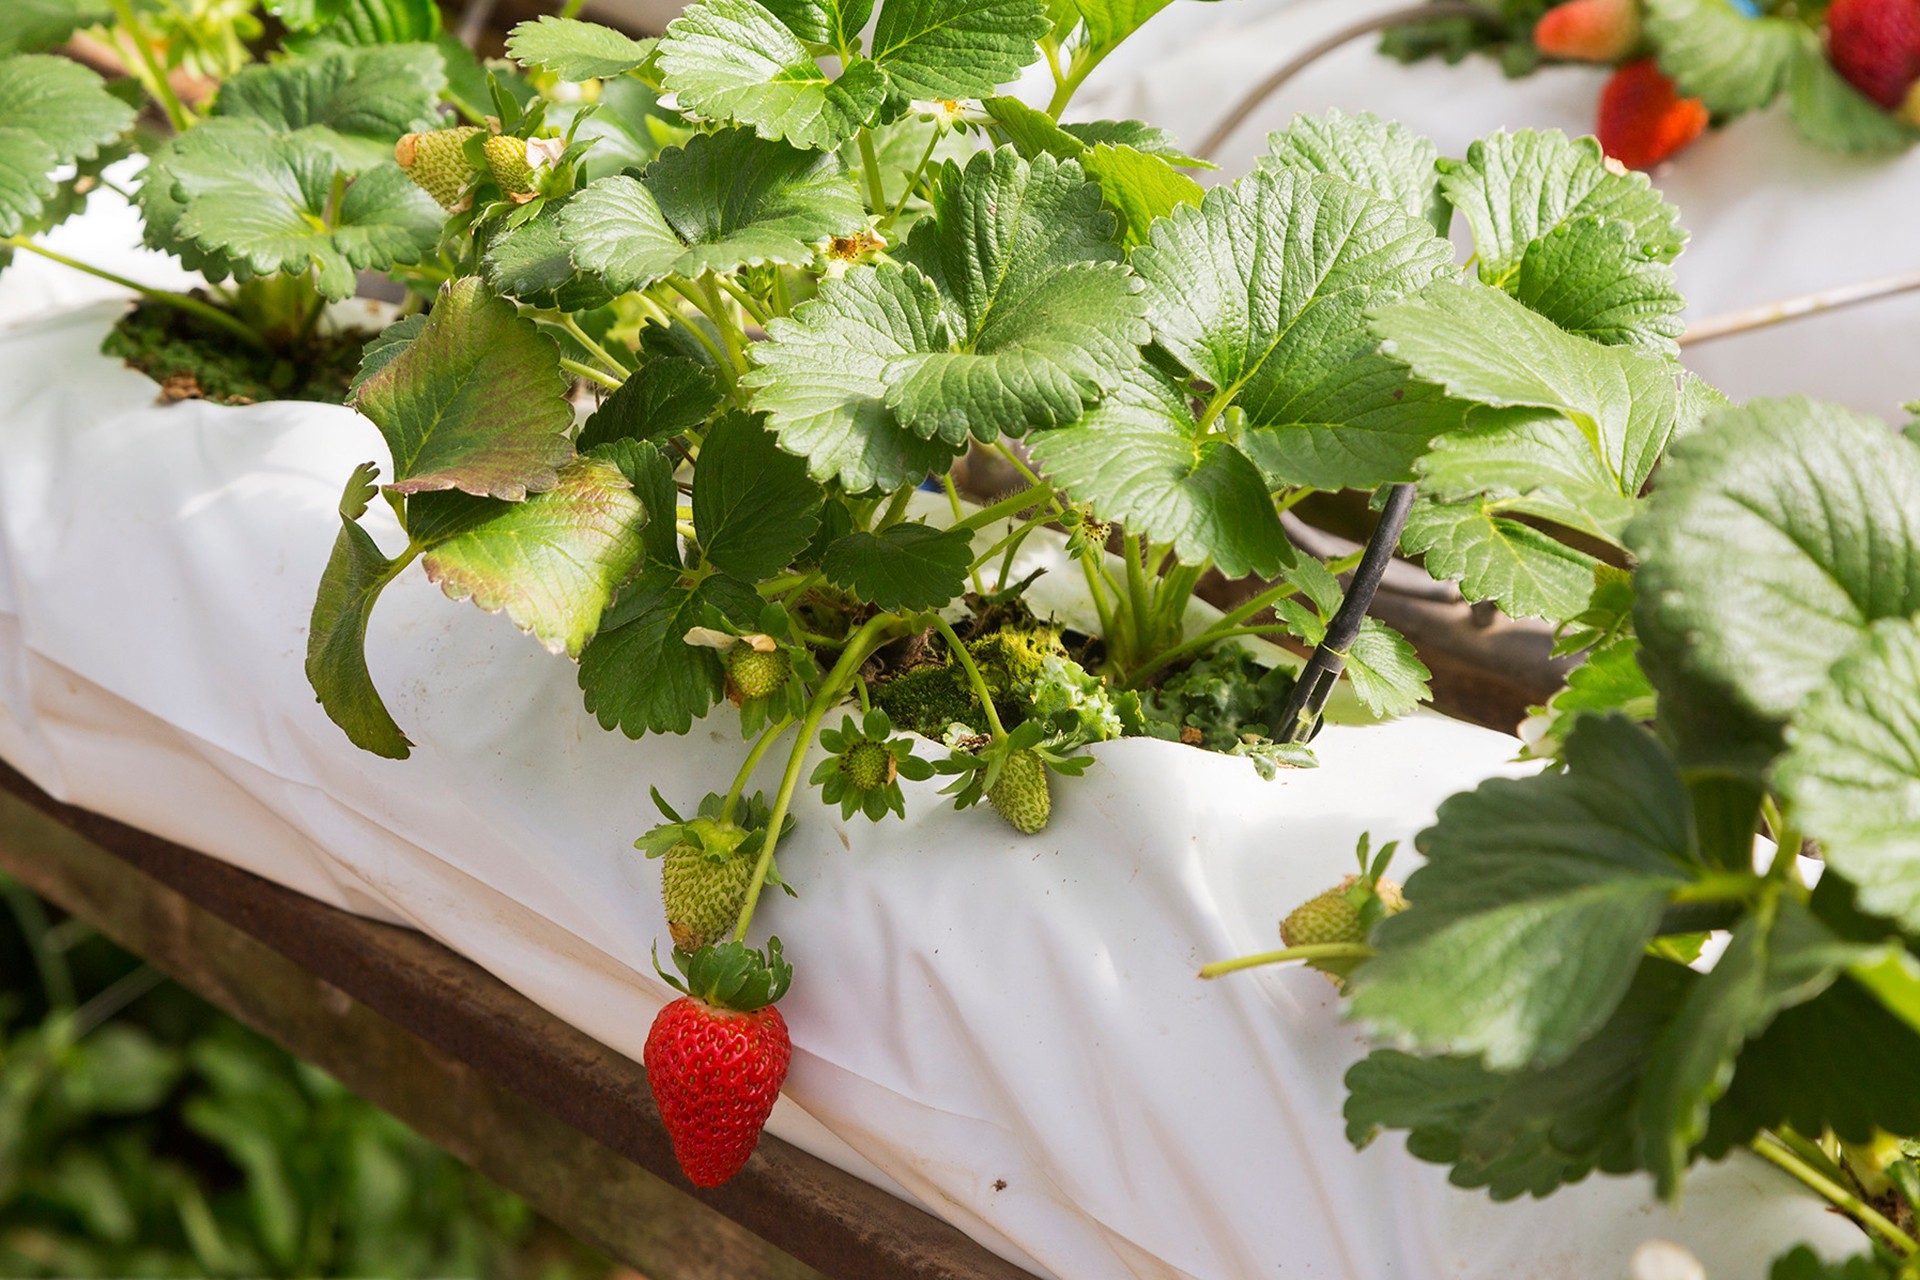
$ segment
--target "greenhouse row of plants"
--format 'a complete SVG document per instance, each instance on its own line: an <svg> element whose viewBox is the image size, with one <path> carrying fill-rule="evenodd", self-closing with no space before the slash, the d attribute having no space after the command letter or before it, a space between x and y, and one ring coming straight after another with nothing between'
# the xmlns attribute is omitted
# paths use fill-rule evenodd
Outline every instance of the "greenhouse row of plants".
<svg viewBox="0 0 1920 1280"><path fill-rule="evenodd" d="M1227 111L1210 139L1075 106L1198 0L700 0L648 37L558 3L488 44L428 0L24 0L0 31L0 557L0 757L50 792L355 912L424 930L643 1066L682 1172L694 1188L725 1185L771 1131L932 1211L1019 1267L1061 1280L1319 1274L1898 1280L1920 1262L1920 427L1803 394L1747 395L1693 369L1693 345L1914 287L1899 277L1713 321L1687 309L1688 210L1662 195L1667 171L1763 116L1810 167L1920 193L1920 0L1585 0L1431 4L1350 22ZM1335 47L1437 86L1591 64L1593 134L1516 118L1455 148L1363 103L1281 119L1248 167L1215 168L1226 137ZM1520 723L1474 726L1433 711L1449 692L1380 603L1410 581L1467 632L1495 613L1526 629L1554 683ZM298 1067L276 1064L274 1090L343 1126L395 1195L460 1200L458 1178ZM212 1035L141 1065L140 1099L203 1075L190 1126L246 1164L282 1138L218 1109L226 1042ZM273 1237L196 1265L385 1274L368 1249L281 1249ZM406 1245L469 1266L518 1212L487 1201L490 1225ZM123 1232L100 1266L174 1267ZM36 1275L91 1264L3 1243ZM1201 15L1230 34L1263 6L1234 0ZM84 1045L69 997L28 1000ZM59 1178L132 1178L117 1154ZM1859 356L1807 344L1826 369Z"/></svg>

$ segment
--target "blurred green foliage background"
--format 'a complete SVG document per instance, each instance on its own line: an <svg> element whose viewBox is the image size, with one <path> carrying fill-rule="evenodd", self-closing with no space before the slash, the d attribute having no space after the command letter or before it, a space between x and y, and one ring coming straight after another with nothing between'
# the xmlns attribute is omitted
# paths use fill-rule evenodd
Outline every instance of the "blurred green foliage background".
<svg viewBox="0 0 1920 1280"><path fill-rule="evenodd" d="M78 920L62 918L18 883L0 877L0 1277L472 1277L487 1280L605 1280L616 1268L396 1120L179 987Z"/></svg>

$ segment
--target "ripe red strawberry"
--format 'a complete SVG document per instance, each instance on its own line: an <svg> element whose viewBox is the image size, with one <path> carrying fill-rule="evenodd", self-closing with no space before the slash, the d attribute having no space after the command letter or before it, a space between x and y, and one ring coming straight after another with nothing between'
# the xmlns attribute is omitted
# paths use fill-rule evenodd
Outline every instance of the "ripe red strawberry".
<svg viewBox="0 0 1920 1280"><path fill-rule="evenodd" d="M1897 111L1907 104L1915 82L1920 79L1920 0L1835 0L1827 12L1828 57L1836 70L1860 92L1888 111Z"/></svg>
<svg viewBox="0 0 1920 1280"><path fill-rule="evenodd" d="M734 941L674 959L685 975L684 984L662 973L675 987L689 993L665 1006L654 1019L642 1057L651 1089L683 1172L696 1187L718 1187L739 1172L753 1152L788 1070L792 1048L784 1018L772 1005L786 990L792 976L776 938L770 939L766 957Z"/></svg>
<svg viewBox="0 0 1920 1280"><path fill-rule="evenodd" d="M1537 23L1534 32L1534 43L1543 54L1558 59L1611 63L1628 56L1641 41L1642 27L1637 0L1568 0L1546 12Z"/></svg>
<svg viewBox="0 0 1920 1280"><path fill-rule="evenodd" d="M1709 111L1699 99L1680 97L1672 80L1662 73L1653 59L1647 58L1623 65L1610 77L1600 96L1596 134L1606 154L1629 168L1646 169L1661 163L1688 145L1703 132L1709 121Z"/></svg>

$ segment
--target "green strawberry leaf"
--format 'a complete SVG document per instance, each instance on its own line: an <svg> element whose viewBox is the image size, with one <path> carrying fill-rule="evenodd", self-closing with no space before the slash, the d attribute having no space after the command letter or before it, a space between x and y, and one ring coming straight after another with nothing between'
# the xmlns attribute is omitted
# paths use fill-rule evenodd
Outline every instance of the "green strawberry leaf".
<svg viewBox="0 0 1920 1280"><path fill-rule="evenodd" d="M1660 66L1685 96L1700 98L1714 115L1735 115L1759 109L1771 103L1786 81L1801 44L1802 27L1790 18L1749 16L1727 0L1646 0L1646 32L1657 53Z"/></svg>
<svg viewBox="0 0 1920 1280"><path fill-rule="evenodd" d="M802 41L841 48L854 46L872 14L875 0L761 0L762 4Z"/></svg>
<svg viewBox="0 0 1920 1280"><path fill-rule="evenodd" d="M359 47L433 41L442 34L442 24L436 0L318 0L323 23L299 40L290 39L286 45L291 52L329 44Z"/></svg>
<svg viewBox="0 0 1920 1280"><path fill-rule="evenodd" d="M1827 865L1857 886L1861 909L1898 920L1908 931L1920 932L1920 620L1910 617L1880 619L1796 710L1787 729L1789 749L1776 768L1775 781L1798 827L1821 841ZM1906 602L1920 614L1920 596Z"/></svg>
<svg viewBox="0 0 1920 1280"><path fill-rule="evenodd" d="M427 574L452 599L469 599L488 612L504 611L519 629L532 633L549 651L578 657L616 591L642 560L641 529L648 515L620 468L602 459L577 458L559 469L556 485L515 503L457 493L421 494L408 503L408 533L416 544L427 547L422 562Z"/></svg>
<svg viewBox="0 0 1920 1280"><path fill-rule="evenodd" d="M1454 503L1416 501L1401 540L1405 551L1422 556L1426 566L1436 578L1457 580L1467 598L1493 600L1511 617L1539 617L1557 621L1575 616L1586 602L1598 561L1511 517L1502 516L1494 500L1478 498Z"/></svg>
<svg viewBox="0 0 1920 1280"><path fill-rule="evenodd" d="M57 192L53 171L75 161L91 159L133 123L135 110L110 93L98 75L68 59L49 55L23 54L0 59L0 235L15 235L39 215L46 200Z"/></svg>
<svg viewBox="0 0 1920 1280"><path fill-rule="evenodd" d="M1297 115L1287 128L1268 134L1269 151L1257 161L1262 169L1325 174L1344 179L1404 208L1410 215L1428 222L1444 235L1453 212L1439 192L1438 153L1433 143L1398 122L1389 122L1364 112L1356 116L1332 109L1322 116Z"/></svg>
<svg viewBox="0 0 1920 1280"><path fill-rule="evenodd" d="M1244 447L1266 474L1270 486L1363 487L1412 477L1412 464L1435 435L1458 425L1463 406L1448 402L1436 389L1412 383L1401 366L1381 354L1364 317L1369 304L1392 300L1451 273L1452 249L1422 220L1342 179L1278 170L1252 172L1229 188L1214 188L1199 208L1180 207L1153 225L1149 243L1134 251L1133 264L1145 283L1148 317L1159 345L1216 392L1208 416L1216 421L1228 404L1245 415Z"/></svg>
<svg viewBox="0 0 1920 1280"><path fill-rule="evenodd" d="M1788 113L1796 127L1812 144L1827 150L1848 153L1886 153L1904 149L1920 138L1920 132L1880 107L1848 83L1832 66L1815 36L1805 33L1788 75Z"/></svg>
<svg viewBox="0 0 1920 1280"><path fill-rule="evenodd" d="M1767 1028L1782 1010L1819 996L1845 967L1870 949L1859 944L1844 943L1800 903L1785 898L1764 903L1734 928L1731 941L1705 978L1695 983L1650 1052L1634 1116L1642 1162L1653 1175L1659 1196L1674 1201L1694 1147L1707 1134L1710 1106L1724 1094L1735 1072L1735 1059L1744 1045Z"/></svg>
<svg viewBox="0 0 1920 1280"><path fill-rule="evenodd" d="M0 31L0 56L43 51L62 44L79 29L114 20L111 0L12 0L7 12L7 23Z"/></svg>
<svg viewBox="0 0 1920 1280"><path fill-rule="evenodd" d="M1409 365L1416 377L1442 386L1453 396L1498 408L1533 407L1563 415L1573 423L1613 481L1615 494L1629 499L1637 495L1675 432L1679 394L1671 364L1662 358L1623 348L1605 346L1570 334L1498 290L1471 284L1439 286L1375 311L1371 321L1386 354Z"/></svg>
<svg viewBox="0 0 1920 1280"><path fill-rule="evenodd" d="M573 197L545 202L537 216L515 227L503 221L486 239L480 266L489 289L534 306L552 307L575 313L606 305L613 296L599 277L581 272L575 265L562 222L564 211Z"/></svg>
<svg viewBox="0 0 1920 1280"><path fill-rule="evenodd" d="M1637 499L1620 492L1618 481L1571 420L1549 411L1524 409L1482 410L1470 415L1467 429L1439 438L1418 464L1424 496L1447 503L1482 498L1503 513L1537 517L1614 544L1637 507Z"/></svg>
<svg viewBox="0 0 1920 1280"><path fill-rule="evenodd" d="M773 341L757 345L753 357L761 367L745 379L787 449L809 457L815 477L838 476L850 491L896 485L944 466L970 436L984 440L1070 423L1126 373L1147 336L1133 282L1111 240L1112 219L1076 165L1041 157L1030 164L1005 147L943 170L932 213L918 223L898 257L906 266L859 267L824 285L816 299L769 326Z"/></svg>
<svg viewBox="0 0 1920 1280"><path fill-rule="evenodd" d="M586 706L607 730L617 729L635 739L649 732L683 734L724 695L725 665L715 649L686 643L686 634L695 627L756 626L763 602L753 588L721 573L708 577L691 588L680 586L678 568L650 569L624 590L597 633L581 652L579 678Z"/></svg>
<svg viewBox="0 0 1920 1280"><path fill-rule="evenodd" d="M546 70L566 81L577 82L618 77L643 65L653 55L657 40L636 40L601 24L543 14L537 19L521 22L512 29L507 40L507 54L522 65Z"/></svg>
<svg viewBox="0 0 1920 1280"><path fill-rule="evenodd" d="M557 469L574 453L569 438L573 415L555 347L509 302L486 294L479 280L470 277L448 283L412 342L359 383L354 406L377 424L395 461L393 491L409 494L446 489L516 501L558 484Z"/></svg>
<svg viewBox="0 0 1920 1280"><path fill-rule="evenodd" d="M887 94L887 76L877 64L856 61L839 79L830 79L794 33L754 0L704 0L691 6L669 25L656 51L667 89L675 93L683 107L697 114L753 127L762 139L785 140L800 148L830 149L872 119Z"/></svg>
<svg viewBox="0 0 1920 1280"><path fill-rule="evenodd" d="M605 400L584 425L575 444L582 452L619 439L662 440L693 430L705 422L721 404L722 393L713 371L689 359L669 356L652 359L628 377L621 387Z"/></svg>
<svg viewBox="0 0 1920 1280"><path fill-rule="evenodd" d="M1797 399L1756 401L1712 415L1705 426L1676 443L1643 514L1628 531L1628 545L1641 563L1635 619L1656 685L1667 691L1661 672L1710 689L1761 721L1785 722L1822 686L1835 662L1856 648L1876 620L1911 617L1920 598L1920 455L1877 420L1835 406Z"/></svg>
<svg viewBox="0 0 1920 1280"><path fill-rule="evenodd" d="M1033 444L1033 455L1054 482L1099 512L1158 542L1171 543L1184 562L1198 564L1210 559L1229 577L1272 576L1294 561L1293 549L1281 525L1267 484L1256 466L1227 440L1199 433L1186 398L1164 376L1142 364L1116 392L1073 427L1044 434Z"/></svg>
<svg viewBox="0 0 1920 1280"><path fill-rule="evenodd" d="M1087 44L1095 50L1106 50L1118 46L1161 10L1167 7L1171 0L1070 0L1085 27Z"/></svg>
<svg viewBox="0 0 1920 1280"><path fill-rule="evenodd" d="M173 180L173 199L182 204L170 230L244 277L314 272L318 289L331 300L352 295L356 271L416 262L436 246L444 214L396 165L378 166L346 184L336 207L336 179L344 176L331 149L309 132L278 137L258 120L231 117L204 122L179 138L167 153L164 173Z"/></svg>
<svg viewBox="0 0 1920 1280"><path fill-rule="evenodd" d="M985 97L1039 58L1038 40L1050 29L1042 0L886 0L875 28L870 55L885 71L894 88L911 98L952 100Z"/></svg>
<svg viewBox="0 0 1920 1280"><path fill-rule="evenodd" d="M930 215L917 223L898 259L921 269L940 296L949 340L890 362L886 403L902 423L924 438L937 436L956 449L971 435L984 441L1070 423L1123 375L1148 337L1135 282L1121 263L1099 187L1086 181L1079 165L1042 156L1028 163L1009 147L977 154L963 169L951 161L943 168Z"/></svg>
<svg viewBox="0 0 1920 1280"><path fill-rule="evenodd" d="M1737 1061L1732 1085L1712 1114L1702 1152L1712 1158L1735 1145L1745 1145L1760 1129L1789 1124L1804 1133L1830 1130L1847 1142L1870 1142L1877 1129L1896 1134L1920 1131L1920 1037L1850 978L1842 978L1812 1000L1781 1011L1761 1035L1749 1042ZM1836 1063L1830 1045L1847 1045L1844 1067Z"/></svg>
<svg viewBox="0 0 1920 1280"><path fill-rule="evenodd" d="M838 158L760 139L745 129L691 137L684 147L665 151L638 178L627 175L603 178L569 201L561 225L578 265L601 276L616 294L643 288L669 276L695 277L769 263L804 265L813 261L818 244L833 236L854 234L865 226L865 209Z"/></svg>
<svg viewBox="0 0 1920 1280"><path fill-rule="evenodd" d="M1874 1254L1863 1254L1836 1262L1826 1262L1810 1246L1800 1245L1775 1260L1768 1274L1768 1280L1899 1280L1895 1267Z"/></svg>
<svg viewBox="0 0 1920 1280"><path fill-rule="evenodd" d="M1656 702L1654 691L1638 662L1638 645L1629 637L1594 649L1581 664L1568 673L1566 684L1543 706L1534 709L1525 735L1528 755L1556 760L1562 755L1567 734L1582 715L1618 712L1639 723L1653 720Z"/></svg>
<svg viewBox="0 0 1920 1280"><path fill-rule="evenodd" d="M1147 242L1151 226L1180 206L1199 206L1205 193L1196 181L1179 172L1168 160L1126 147L1101 143L1082 156L1080 162L1085 173L1099 185L1108 206L1119 218L1123 243L1130 248Z"/></svg>
<svg viewBox="0 0 1920 1280"><path fill-rule="evenodd" d="M648 565L678 569L682 565L677 520L679 492L674 480L675 459L650 442L624 438L611 441L594 448L591 456L605 460L618 467L649 517L641 529L641 540Z"/></svg>
<svg viewBox="0 0 1920 1280"><path fill-rule="evenodd" d="M1374 618L1365 619L1347 655L1345 672L1355 695L1376 717L1391 718L1410 714L1429 699L1431 673L1406 637Z"/></svg>
<svg viewBox="0 0 1920 1280"><path fill-rule="evenodd" d="M1369 1144L1382 1128L1408 1130L1407 1149L1417 1159L1451 1166L1449 1181L1460 1187L1485 1188L1496 1202L1531 1195L1540 1198L1597 1170L1621 1175L1637 1167L1631 1111L1648 1048L1700 978L1676 964L1644 963L1613 1014L1596 1034L1562 1062L1508 1073L1496 1072L1470 1057L1417 1057L1392 1049L1377 1050L1348 1070L1345 1080L1349 1095L1344 1109L1349 1140L1359 1147Z"/></svg>
<svg viewBox="0 0 1920 1280"><path fill-rule="evenodd" d="M709 431L700 451L692 498L693 523L706 560L724 572L751 582L769 577L786 567L808 545L819 522L824 493L808 476L805 461L781 450L772 434L750 415L736 411L720 418Z"/></svg>
<svg viewBox="0 0 1920 1280"><path fill-rule="evenodd" d="M880 609L892 611L941 608L963 592L973 557L971 534L965 530L937 529L917 521L892 525L877 535L859 530L830 543L820 565L828 580Z"/></svg>
<svg viewBox="0 0 1920 1280"><path fill-rule="evenodd" d="M1409 909L1381 921L1372 935L1381 951L1354 974L1353 1013L1373 1031L1418 1049L1480 1055L1497 1072L1563 1060L1614 1016L1672 895L1703 870L1693 835L1691 806L1672 759L1651 735L1619 716L1578 722L1567 742L1567 772L1491 781L1442 803L1437 821L1417 841L1428 862L1408 879Z"/></svg>
<svg viewBox="0 0 1920 1280"><path fill-rule="evenodd" d="M940 439L924 440L903 426L886 403L888 371L895 361L916 352L940 349L950 343L937 292L920 271L888 265L852 269L840 280L824 280L815 298L768 325L771 341L754 344L750 354L758 366L741 383L757 390L753 407L765 413L783 448L808 459L810 474L823 483L836 478L850 494L893 489L949 467L957 450Z"/></svg>
<svg viewBox="0 0 1920 1280"><path fill-rule="evenodd" d="M1127 128L1139 122L1097 122L1092 126L1076 126L1077 132L1056 124L1051 117L1011 97L991 97L982 103L1018 152L1030 160L1042 155L1078 161L1084 173L1100 186L1107 205L1118 218L1124 244L1130 248L1145 241L1148 226L1180 204L1199 204L1205 191L1174 167L1177 161L1112 140L1133 135L1146 142L1148 136L1162 132L1141 125L1137 131Z"/></svg>
<svg viewBox="0 0 1920 1280"><path fill-rule="evenodd" d="M1527 245L1509 291L1514 298L1564 330L1606 345L1636 346L1665 355L1677 354L1685 303L1671 265L1643 258L1634 242L1632 228L1624 223L1584 217L1567 221Z"/></svg>
<svg viewBox="0 0 1920 1280"><path fill-rule="evenodd" d="M398 571L399 563L387 558L358 522L376 491L377 466L368 462L355 469L344 490L339 509L343 524L322 577L310 620L305 672L327 715L361 748L389 759L407 759L411 745L383 703L365 662L364 641L370 612L380 592Z"/></svg>
<svg viewBox="0 0 1920 1280"><path fill-rule="evenodd" d="M1105 145L1129 147L1143 154L1160 158L1179 168L1216 169L1216 165L1187 153L1181 148L1177 136L1169 130L1140 121L1128 119L1072 122L1056 125L1059 130L1090 148ZM1060 159L1071 157L1046 148ZM1051 119L1042 113L1034 112L1043 119Z"/></svg>
<svg viewBox="0 0 1920 1280"><path fill-rule="evenodd" d="M1506 288L1519 270L1529 245L1570 220L1591 217L1627 224L1638 255L1655 262L1670 262L1684 247L1686 236L1677 223L1677 210L1663 201L1644 173L1617 173L1608 168L1599 144L1591 137L1570 141L1560 132L1500 133L1471 144L1465 161L1440 160L1441 188L1445 199L1466 216L1472 228L1480 280Z"/></svg>
<svg viewBox="0 0 1920 1280"><path fill-rule="evenodd" d="M437 102L446 82L441 56L431 44L408 44L332 50L304 58L248 66L223 83L213 115L253 118L279 133L313 130L309 135L329 144L349 172L365 171L393 158L393 144L405 133L437 127Z"/></svg>

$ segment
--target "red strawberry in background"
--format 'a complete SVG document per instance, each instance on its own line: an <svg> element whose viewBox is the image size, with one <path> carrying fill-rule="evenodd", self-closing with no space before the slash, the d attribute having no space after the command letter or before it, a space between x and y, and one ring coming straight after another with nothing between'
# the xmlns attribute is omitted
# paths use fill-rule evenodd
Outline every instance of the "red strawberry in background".
<svg viewBox="0 0 1920 1280"><path fill-rule="evenodd" d="M1617 61L1631 53L1640 42L1642 29L1638 0L1568 0L1546 12L1537 23L1534 32L1534 43L1544 55L1561 59L1609 63Z"/></svg>
<svg viewBox="0 0 1920 1280"><path fill-rule="evenodd" d="M786 991L792 976L776 938L772 938L765 957L735 941L705 948L690 956L676 950L673 957L686 982L662 973L669 983L687 994L663 1007L651 1025L643 1056L649 1083L682 1170L697 1187L716 1187L736 1175L752 1154L784 1080L792 1051L784 1017L772 1006Z"/></svg>
<svg viewBox="0 0 1920 1280"><path fill-rule="evenodd" d="M1672 80L1662 73L1653 58L1627 63L1616 70L1601 92L1596 133L1606 155L1633 169L1648 169L1662 162L1688 145L1703 132L1709 121L1709 111L1699 99L1680 97Z"/></svg>
<svg viewBox="0 0 1920 1280"><path fill-rule="evenodd" d="M1853 86L1884 109L1904 114L1911 122L1920 123L1920 96L1913 93L1916 80L1920 80L1920 0L1834 0L1827 13L1828 56L1835 69Z"/></svg>

